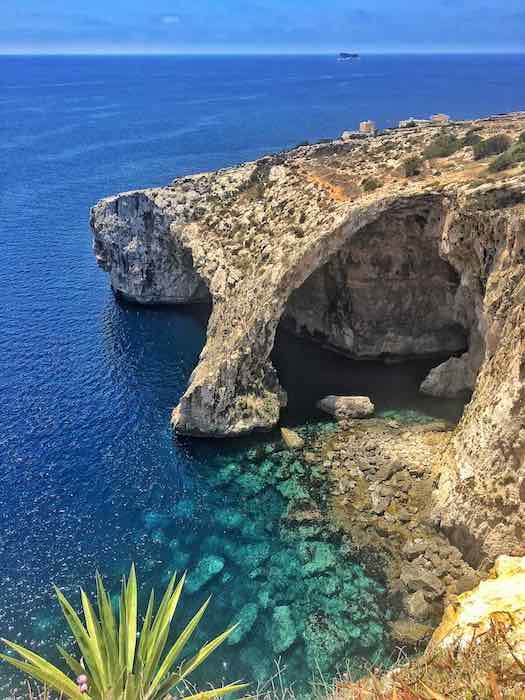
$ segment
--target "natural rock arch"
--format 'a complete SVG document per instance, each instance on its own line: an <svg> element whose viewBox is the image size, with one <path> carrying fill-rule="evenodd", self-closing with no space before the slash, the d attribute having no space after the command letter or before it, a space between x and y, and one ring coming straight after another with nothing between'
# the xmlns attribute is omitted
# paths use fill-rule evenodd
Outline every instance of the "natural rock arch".
<svg viewBox="0 0 525 700"><path fill-rule="evenodd" d="M442 197L434 195L423 195L409 198L395 197L372 202L369 206L351 210L333 229L318 233L316 239L299 245L284 265L278 261L257 279L247 278L239 282L233 295L215 301L208 328L208 337L198 365L191 377L188 388L173 414L172 423L176 430L189 434L235 435L254 430L268 429L277 423L281 406L285 399L270 358L277 326L296 290L350 244L353 238L391 217L403 217L425 213L425 222L431 211L436 261L442 222ZM393 352L393 346L400 343L394 339L384 350L366 352L366 356L451 353L464 349L464 335L454 318L461 312L452 308L448 319L444 319L443 328L448 324L451 328L446 346L439 347L439 339L423 339L422 350L418 352L416 338L412 338L412 352ZM457 285L448 280L451 289L443 289L452 305ZM445 283L447 264L443 262L441 274Z"/></svg>

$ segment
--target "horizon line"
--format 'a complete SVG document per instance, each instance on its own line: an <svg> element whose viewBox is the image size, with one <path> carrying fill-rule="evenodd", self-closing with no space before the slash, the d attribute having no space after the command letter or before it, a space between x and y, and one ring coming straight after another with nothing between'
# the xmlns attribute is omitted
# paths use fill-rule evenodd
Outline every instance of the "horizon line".
<svg viewBox="0 0 525 700"><path fill-rule="evenodd" d="M287 51L283 50L275 51L195 51L191 50L185 51L165 51L161 50L155 51L127 50L116 51L106 50L51 50L45 51L5 50L0 48L0 57L21 56L19 57L60 56L66 57L75 56L95 57L122 56L151 56L208 57L259 56L271 57L290 56L337 56L342 51L336 50L310 51ZM359 57L370 56L447 55L525 55L525 49L514 49L423 49L415 50L405 49L373 50L358 52Z"/></svg>

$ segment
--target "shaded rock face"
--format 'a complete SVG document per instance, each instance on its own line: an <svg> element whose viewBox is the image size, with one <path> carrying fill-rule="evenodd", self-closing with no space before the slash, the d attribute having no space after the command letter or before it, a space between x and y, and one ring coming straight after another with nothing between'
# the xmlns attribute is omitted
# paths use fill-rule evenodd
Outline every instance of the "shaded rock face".
<svg viewBox="0 0 525 700"><path fill-rule="evenodd" d="M452 266L440 257L439 250L443 216L440 205L416 204L406 211L390 212L357 233L323 266L314 272L301 287L293 291L287 303L283 321L290 330L310 336L328 346L357 358L405 358L417 356L448 355L463 351L467 345L467 330L464 326L458 296L459 278Z"/></svg>
<svg viewBox="0 0 525 700"><path fill-rule="evenodd" d="M398 173L407 152L403 130L353 143L303 147L226 170L181 178L168 187L120 195L101 201L92 211L95 253L116 292L141 303L185 303L210 297L213 305L204 348L184 394L171 416L174 430L193 435L232 436L273 427L287 399L270 360L276 329L283 315L302 331L339 350L359 357L403 358L418 355L461 355L461 366L447 359L422 386L434 395L448 395L464 389L474 389L473 397L455 433L440 469L439 487L434 500L433 517L475 566L523 544L525 515L525 173L513 169L480 186L479 176L486 177L486 164L474 163L465 148L448 161L441 175L429 165L419 178L408 179ZM481 136L504 132L515 136L525 129L525 114L475 122ZM420 155L435 133L415 132L408 155ZM381 178L382 186L370 194L363 191L360 180L369 175ZM448 127L455 136L463 139L473 122Z"/></svg>

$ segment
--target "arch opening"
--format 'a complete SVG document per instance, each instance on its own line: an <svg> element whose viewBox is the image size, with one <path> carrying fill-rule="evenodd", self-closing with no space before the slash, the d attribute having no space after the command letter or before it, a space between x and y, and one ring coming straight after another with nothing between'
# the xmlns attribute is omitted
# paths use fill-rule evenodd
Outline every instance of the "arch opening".
<svg viewBox="0 0 525 700"><path fill-rule="evenodd" d="M416 402L418 408L431 407L433 399L418 397L419 386L431 369L445 359L461 355L468 350L470 334L459 277L454 269L439 253L444 220L442 204L426 201L412 204L399 211L389 211L354 234L328 261L313 272L302 285L291 293L279 324L273 358L282 386L290 395L303 383L303 393L308 394L308 385L315 386L311 398L329 393L375 393L383 387L392 394L404 395L405 404ZM301 337L345 357L337 359L309 348L301 352L287 334ZM467 395L441 406L444 417L459 419ZM294 356L302 358L299 363L287 363L286 347L292 348ZM326 379L326 390L321 388Z"/></svg>

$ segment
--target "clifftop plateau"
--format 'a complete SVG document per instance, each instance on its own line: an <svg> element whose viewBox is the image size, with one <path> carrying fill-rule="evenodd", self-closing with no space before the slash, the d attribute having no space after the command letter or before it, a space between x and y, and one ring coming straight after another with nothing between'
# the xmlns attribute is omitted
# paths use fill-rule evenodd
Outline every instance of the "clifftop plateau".
<svg viewBox="0 0 525 700"><path fill-rule="evenodd" d="M417 357L440 357L421 389L434 396L454 396L473 389L473 397L441 457L432 516L475 567L523 546L525 514L525 279L525 175L519 137L525 130L525 113L515 113L481 120L389 130L376 136L302 146L232 168L180 178L167 187L125 193L102 200L91 210L95 252L99 265L109 273L113 289L123 297L144 304L187 303L209 299L213 305L205 346L186 390L172 416L173 429L191 435L232 436L273 427L287 398L270 358L278 323L351 357L392 361ZM487 168L501 151L498 167Z"/></svg>

